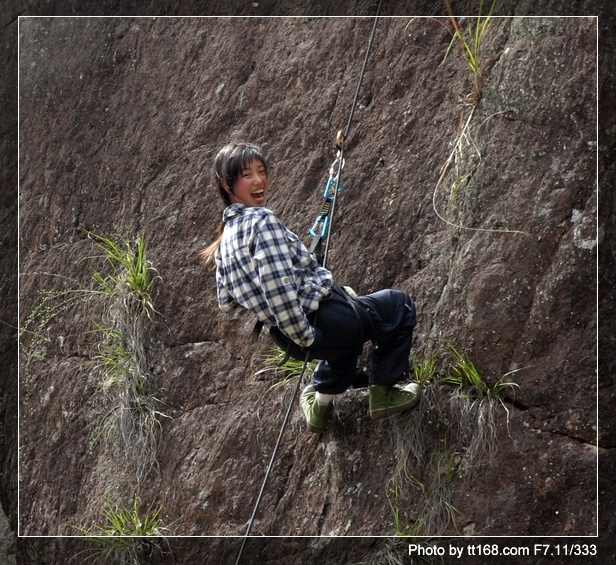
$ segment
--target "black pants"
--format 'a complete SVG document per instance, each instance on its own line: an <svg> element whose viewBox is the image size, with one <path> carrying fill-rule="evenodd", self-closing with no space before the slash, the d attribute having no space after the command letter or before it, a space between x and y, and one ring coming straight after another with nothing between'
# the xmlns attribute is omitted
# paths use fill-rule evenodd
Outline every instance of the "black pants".
<svg viewBox="0 0 616 565"><path fill-rule="evenodd" d="M321 302L318 310L308 316L309 322L320 331L319 342L308 349L310 358L319 360L313 376L313 385L317 391L328 394L339 394L356 384L357 361L366 341L372 340L372 364L367 384L378 384L390 386L404 379L408 374L410 353L416 319L415 306L411 297L400 290L385 289L359 298L361 305L369 315L371 323L362 323L345 293L337 291ZM280 339L281 333L275 331L270 334L280 346L298 359L305 359L306 351L287 349L288 339Z"/></svg>

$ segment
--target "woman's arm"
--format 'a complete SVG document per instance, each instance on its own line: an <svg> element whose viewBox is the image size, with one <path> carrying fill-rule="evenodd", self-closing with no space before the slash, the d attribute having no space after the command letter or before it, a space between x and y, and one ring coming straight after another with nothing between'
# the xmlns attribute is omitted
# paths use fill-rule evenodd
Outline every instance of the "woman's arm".
<svg viewBox="0 0 616 565"><path fill-rule="evenodd" d="M260 285L266 301L276 320L277 326L281 331L299 345L303 347L308 347L313 343L315 336L315 330L310 324L302 308L298 293L292 259L292 250L289 244L288 231L272 213L261 219L255 231L254 250L254 259Z"/></svg>

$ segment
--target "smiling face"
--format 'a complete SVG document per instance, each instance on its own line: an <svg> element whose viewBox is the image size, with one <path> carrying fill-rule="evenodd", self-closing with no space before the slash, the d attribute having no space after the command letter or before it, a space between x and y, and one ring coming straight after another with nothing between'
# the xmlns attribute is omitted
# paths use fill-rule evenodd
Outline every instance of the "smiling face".
<svg viewBox="0 0 616 565"><path fill-rule="evenodd" d="M230 199L232 203L240 203L250 207L264 206L266 202L269 185L269 178L266 167L262 161L255 157L245 165L236 179L229 194Z"/></svg>

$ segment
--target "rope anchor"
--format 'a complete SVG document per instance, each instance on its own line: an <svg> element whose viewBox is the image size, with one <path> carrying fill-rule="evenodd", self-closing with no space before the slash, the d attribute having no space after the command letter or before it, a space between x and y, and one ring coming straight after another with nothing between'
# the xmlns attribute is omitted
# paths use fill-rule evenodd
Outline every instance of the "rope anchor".
<svg viewBox="0 0 616 565"><path fill-rule="evenodd" d="M340 174L344 166L344 159L342 159L342 147L337 143L338 151L337 157L330 167L328 180L323 193L324 200L321 212L310 229L309 234L314 238L310 247L310 251L316 255L321 265L323 260L319 260L320 252L320 244L327 234L330 221L330 211L332 210L334 199L333 190L336 194L342 192L343 187L340 178ZM342 131L339 131L337 139L339 141L341 137Z"/></svg>

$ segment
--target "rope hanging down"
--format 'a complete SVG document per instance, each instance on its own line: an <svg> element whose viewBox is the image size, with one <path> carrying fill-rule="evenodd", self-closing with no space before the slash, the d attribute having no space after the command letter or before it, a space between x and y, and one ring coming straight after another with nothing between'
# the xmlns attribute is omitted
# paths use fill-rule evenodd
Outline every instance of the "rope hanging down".
<svg viewBox="0 0 616 565"><path fill-rule="evenodd" d="M316 255L319 263L326 268L330 242L332 222L334 214L337 194L342 188L340 178L344 163L344 144L349 132L372 45L381 8L382 0L380 0L374 20L371 34L347 124L346 129L337 133L336 146L338 151L336 159L330 168L330 176L324 192L324 203L322 211L310 232L313 237L313 241L310 248L311 253L316 248ZM307 352L302 369L287 410L263 482L236 560L236 565L240 563L244 548L251 531L264 491L284 434L287 424L307 367L309 356ZM320 255L321 246L324 239L326 240L324 253ZM330 191L334 192L331 196Z"/></svg>

